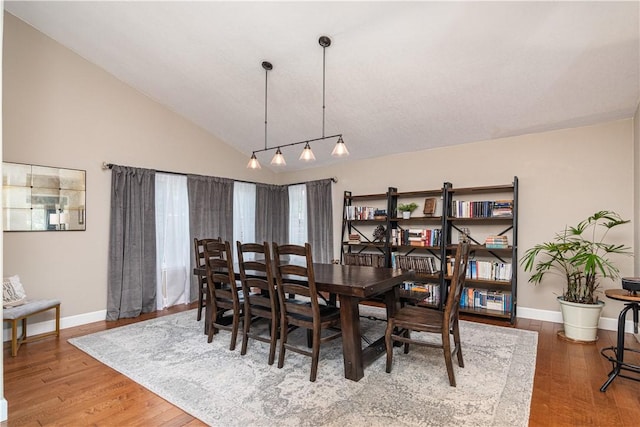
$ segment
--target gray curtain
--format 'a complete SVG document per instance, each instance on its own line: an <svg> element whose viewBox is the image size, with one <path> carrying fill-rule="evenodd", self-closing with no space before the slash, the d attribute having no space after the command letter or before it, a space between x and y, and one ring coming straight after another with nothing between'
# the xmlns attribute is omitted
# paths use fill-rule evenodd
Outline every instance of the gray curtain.
<svg viewBox="0 0 640 427"><path fill-rule="evenodd" d="M272 185L264 184L256 184L256 218L255 233L257 242L276 242L280 244L288 243L289 199L287 186Z"/></svg>
<svg viewBox="0 0 640 427"><path fill-rule="evenodd" d="M190 239L192 247L194 238L202 239L219 237L224 241L233 239L233 180L225 178L194 175L187 175L189 207ZM190 294L193 296L193 300L197 299L199 283L196 277L192 275ZM194 250L191 254L191 266L195 265Z"/></svg>
<svg viewBox="0 0 640 427"><path fill-rule="evenodd" d="M135 317L143 313L154 311L156 307L156 244L155 203L155 171L114 165L112 169L111 210L109 246L107 320Z"/></svg>
<svg viewBox="0 0 640 427"><path fill-rule="evenodd" d="M330 263L333 258L333 230L332 207L332 183L331 179L306 182L307 196L307 210L308 240L312 248L314 262L325 263Z"/></svg>

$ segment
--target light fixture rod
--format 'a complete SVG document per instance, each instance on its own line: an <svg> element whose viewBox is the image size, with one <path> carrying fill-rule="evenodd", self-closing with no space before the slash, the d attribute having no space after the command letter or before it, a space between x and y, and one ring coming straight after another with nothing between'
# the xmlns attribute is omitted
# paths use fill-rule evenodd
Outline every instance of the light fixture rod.
<svg viewBox="0 0 640 427"><path fill-rule="evenodd" d="M323 70L322 93L322 136L325 137L325 87L326 87L325 83L326 77L325 79L326 73L326 47L331 46L331 39L327 36L321 36L318 41L321 46L322 46L323 50Z"/></svg>
<svg viewBox="0 0 640 427"><path fill-rule="evenodd" d="M318 138L305 140L297 142L286 144L281 145L267 148L253 151L253 153L257 153L275 149L280 148L292 146L302 144L329 139L332 138L337 138L342 136L342 134L337 134L335 135L325 136Z"/></svg>
<svg viewBox="0 0 640 427"><path fill-rule="evenodd" d="M265 151L267 147L267 114L268 110L267 106L268 86L268 71L272 70L273 67L271 63L267 61L263 61L262 64L263 69L265 69L265 123L265 138L264 136L265 142Z"/></svg>

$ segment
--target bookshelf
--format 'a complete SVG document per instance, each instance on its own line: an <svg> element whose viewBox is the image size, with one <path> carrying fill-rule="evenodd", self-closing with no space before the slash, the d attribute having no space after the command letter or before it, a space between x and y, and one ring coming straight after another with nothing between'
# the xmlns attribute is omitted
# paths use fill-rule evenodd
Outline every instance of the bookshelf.
<svg viewBox="0 0 640 427"><path fill-rule="evenodd" d="M514 177L513 182L505 185L457 188L445 181L441 189L401 192L390 186L385 194L354 195L349 191L344 192L341 256L341 263L411 269L416 272L416 281L401 286L400 295L405 302L442 309L450 279L447 269L450 261L454 257L459 238L469 239L471 246L471 254L465 289L465 297L461 304L461 312L511 322L515 322L517 281L517 234L518 178ZM412 202L419 206L408 220L399 216L397 210L399 204ZM380 225L384 227L382 238L374 237L373 231Z"/></svg>
<svg viewBox="0 0 640 427"><path fill-rule="evenodd" d="M517 229L518 207L518 178L514 177L512 183L505 185L460 188L450 187L446 189L448 204L445 225L449 239L446 251L449 259L453 257L457 242L461 239L467 239L471 244L471 252L465 286L461 300L461 312L473 315L478 315L506 320L512 323L515 322L517 294Z"/></svg>

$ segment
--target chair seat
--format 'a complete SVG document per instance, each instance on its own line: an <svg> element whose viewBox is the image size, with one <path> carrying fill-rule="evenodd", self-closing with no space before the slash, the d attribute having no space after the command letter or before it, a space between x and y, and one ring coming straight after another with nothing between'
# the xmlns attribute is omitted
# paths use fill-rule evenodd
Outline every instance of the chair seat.
<svg viewBox="0 0 640 427"><path fill-rule="evenodd" d="M340 318L340 313L339 308L331 306L320 305L320 318L322 324L328 322L332 322ZM312 316L307 316L302 314L294 313L290 313L290 316L298 320L312 322L313 320ZM309 305L311 303L305 303Z"/></svg>

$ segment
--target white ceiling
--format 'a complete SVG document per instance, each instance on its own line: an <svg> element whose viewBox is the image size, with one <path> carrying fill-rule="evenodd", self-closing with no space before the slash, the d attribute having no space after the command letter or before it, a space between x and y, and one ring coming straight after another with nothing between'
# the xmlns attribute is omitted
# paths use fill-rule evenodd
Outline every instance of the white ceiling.
<svg viewBox="0 0 640 427"><path fill-rule="evenodd" d="M640 2L149 2L4 2L6 10L170 109L186 117L249 156L253 150L264 148L265 73L260 63L266 59L275 66L268 76L268 146L273 146L319 137L322 133L322 49L317 41L321 34L331 37L333 44L326 49L326 135L342 133L353 160L575 126L631 117L640 99ZM297 160L301 146L284 150L288 171L342 162L329 156L333 141L312 144L317 160L311 167ZM258 157L267 166L272 153L264 153Z"/></svg>

